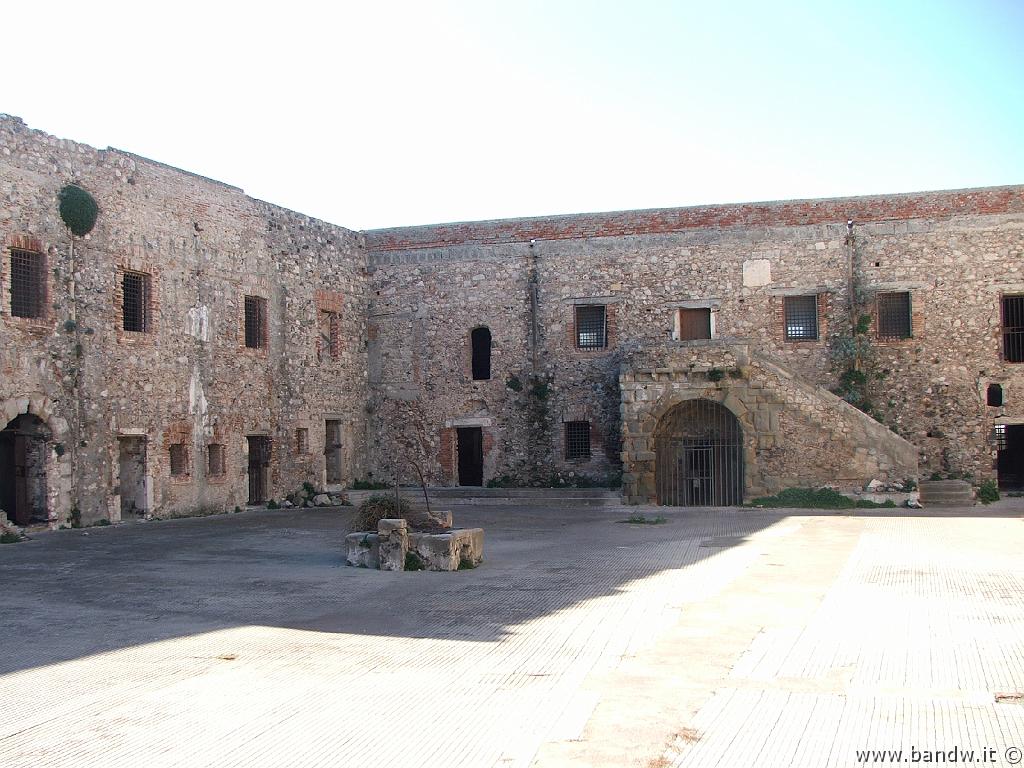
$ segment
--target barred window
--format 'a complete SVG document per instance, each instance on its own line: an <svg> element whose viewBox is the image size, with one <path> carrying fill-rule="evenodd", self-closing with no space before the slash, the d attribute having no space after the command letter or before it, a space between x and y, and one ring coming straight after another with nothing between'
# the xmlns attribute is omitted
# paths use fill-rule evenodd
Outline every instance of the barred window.
<svg viewBox="0 0 1024 768"><path fill-rule="evenodd" d="M805 296L796 296L784 297L785 335L785 340L814 340L818 338L817 295L807 295Z"/></svg>
<svg viewBox="0 0 1024 768"><path fill-rule="evenodd" d="M301 427L296 429L296 450L298 454L305 454L309 452L308 428Z"/></svg>
<svg viewBox="0 0 1024 768"><path fill-rule="evenodd" d="M565 422L566 459L573 459L588 458L591 456L590 421Z"/></svg>
<svg viewBox="0 0 1024 768"><path fill-rule="evenodd" d="M1005 361L1015 363L1024 362L1024 295L1007 295L1002 297L1002 319L1003 355Z"/></svg>
<svg viewBox="0 0 1024 768"><path fill-rule="evenodd" d="M607 345L607 328L606 307L602 305L575 306L575 335L577 349L604 349Z"/></svg>
<svg viewBox="0 0 1024 768"><path fill-rule="evenodd" d="M10 252L10 282L11 316L30 318L40 318L44 316L46 300L45 261L44 255L39 252L12 248Z"/></svg>
<svg viewBox="0 0 1024 768"><path fill-rule="evenodd" d="M245 343L246 348L267 348L267 299L260 297L247 295L244 299Z"/></svg>
<svg viewBox="0 0 1024 768"><path fill-rule="evenodd" d="M170 468L170 473L172 477L182 477L188 475L188 460L187 449L184 444L173 444L169 446Z"/></svg>
<svg viewBox="0 0 1024 768"><path fill-rule="evenodd" d="M993 444L996 449L1001 451L1006 449L1008 445L1007 436L1007 424L996 424L993 428L991 439Z"/></svg>
<svg viewBox="0 0 1024 768"><path fill-rule="evenodd" d="M135 272L126 270L123 274L122 285L122 303L123 327L125 331L146 333L151 331L151 299L150 274Z"/></svg>
<svg viewBox="0 0 1024 768"><path fill-rule="evenodd" d="M681 308L679 312L679 340L696 340L712 338L711 323L711 308L697 308L693 309Z"/></svg>
<svg viewBox="0 0 1024 768"><path fill-rule="evenodd" d="M219 477L224 476L226 472L225 457L225 446L222 444L209 444L207 449L208 453L208 463L207 465L209 477Z"/></svg>
<svg viewBox="0 0 1024 768"><path fill-rule="evenodd" d="M319 332L317 353L319 360L339 358L341 351L341 330L339 313L334 311L319 311Z"/></svg>
<svg viewBox="0 0 1024 768"><path fill-rule="evenodd" d="M893 292L889 293L878 293L877 298L877 311L878 319L877 334L880 339L897 339L908 338L912 337L911 298L909 292Z"/></svg>

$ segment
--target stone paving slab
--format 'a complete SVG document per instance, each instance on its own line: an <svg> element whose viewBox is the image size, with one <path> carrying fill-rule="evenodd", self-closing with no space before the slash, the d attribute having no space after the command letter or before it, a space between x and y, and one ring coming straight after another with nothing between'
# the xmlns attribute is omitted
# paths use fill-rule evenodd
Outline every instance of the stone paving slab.
<svg viewBox="0 0 1024 768"><path fill-rule="evenodd" d="M638 508L460 508L458 523L487 529L487 561L477 570L452 573L382 573L343 566L344 510L279 511L54 533L0 549L5 602L0 637L0 766L242 766L855 765L854 750L902 745L1006 748L1022 744L1022 704L996 702L994 693L1024 691L1024 570L1020 556L1024 533L1017 506L1004 504L993 512L976 508L934 517L816 515L784 510L639 510L669 517L665 526L616 524Z"/></svg>

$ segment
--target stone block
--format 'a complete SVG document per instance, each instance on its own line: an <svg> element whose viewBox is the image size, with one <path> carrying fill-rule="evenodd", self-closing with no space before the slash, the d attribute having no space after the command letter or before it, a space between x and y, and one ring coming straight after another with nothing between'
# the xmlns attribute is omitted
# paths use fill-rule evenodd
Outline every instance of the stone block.
<svg viewBox="0 0 1024 768"><path fill-rule="evenodd" d="M380 568L380 550L379 535L372 532L357 532L348 534L346 538L347 564L352 566L376 569Z"/></svg>
<svg viewBox="0 0 1024 768"><path fill-rule="evenodd" d="M405 560L409 547L408 522L403 519L383 519L378 522L379 546L379 566L381 570L396 571L402 571L405 567Z"/></svg>
<svg viewBox="0 0 1024 768"><path fill-rule="evenodd" d="M435 534L414 532L409 535L409 549L417 554L422 561L424 569L435 571L453 571L463 567L475 567L483 561L484 532L480 527L470 529L456 529L443 533Z"/></svg>

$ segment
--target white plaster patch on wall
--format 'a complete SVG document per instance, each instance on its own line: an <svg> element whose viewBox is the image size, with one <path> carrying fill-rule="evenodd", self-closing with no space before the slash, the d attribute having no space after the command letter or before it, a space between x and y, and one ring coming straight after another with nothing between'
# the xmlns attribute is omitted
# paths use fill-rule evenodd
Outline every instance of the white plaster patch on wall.
<svg viewBox="0 0 1024 768"><path fill-rule="evenodd" d="M743 283L744 287L759 287L767 285L771 282L771 267L769 259L752 259L744 261L743 266Z"/></svg>
<svg viewBox="0 0 1024 768"><path fill-rule="evenodd" d="M208 404L202 384L198 367L191 373L189 389L189 411L193 416L194 441L197 445L204 442L203 438L212 434L208 426Z"/></svg>
<svg viewBox="0 0 1024 768"><path fill-rule="evenodd" d="M187 313L187 332L192 336L200 340L205 342L209 341L209 309L206 305L197 304L189 309Z"/></svg>

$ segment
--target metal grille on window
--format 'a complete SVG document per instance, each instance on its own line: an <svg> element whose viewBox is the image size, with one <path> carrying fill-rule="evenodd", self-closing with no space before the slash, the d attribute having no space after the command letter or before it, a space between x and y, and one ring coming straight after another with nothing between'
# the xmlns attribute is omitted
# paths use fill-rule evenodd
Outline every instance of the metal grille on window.
<svg viewBox="0 0 1024 768"><path fill-rule="evenodd" d="M877 297L878 321L878 337L895 339L911 337L911 307L910 294L906 292L899 292L895 293L879 293Z"/></svg>
<svg viewBox="0 0 1024 768"><path fill-rule="evenodd" d="M992 441L997 450L1005 450L1007 447L1007 425L1003 424L997 424L993 426Z"/></svg>
<svg viewBox="0 0 1024 768"><path fill-rule="evenodd" d="M576 422L566 422L565 426L566 436L566 459L590 458L591 454L590 433L590 423L587 421L578 421Z"/></svg>
<svg viewBox="0 0 1024 768"><path fill-rule="evenodd" d="M11 261L10 279L11 313L15 317L37 318L43 316L45 301L45 275L43 255L37 252L12 248L10 257Z"/></svg>
<svg viewBox="0 0 1024 768"><path fill-rule="evenodd" d="M684 309L679 309L679 340L698 340L711 338L711 308Z"/></svg>
<svg viewBox="0 0 1024 768"><path fill-rule="evenodd" d="M220 444L210 444L208 447L208 475L212 477L221 476L225 475L224 445Z"/></svg>
<svg viewBox="0 0 1024 768"><path fill-rule="evenodd" d="M816 340L818 336L817 301L817 295L793 296L784 298L785 336L786 340Z"/></svg>
<svg viewBox="0 0 1024 768"><path fill-rule="evenodd" d="M576 306L575 311L576 342L579 349L598 349L605 348L607 343L606 324L606 306Z"/></svg>
<svg viewBox="0 0 1024 768"><path fill-rule="evenodd" d="M187 461L187 453L185 445L181 444L174 444L169 446L170 464L170 474L173 476L183 476L188 474Z"/></svg>
<svg viewBox="0 0 1024 768"><path fill-rule="evenodd" d="M1004 359L1008 362L1024 362L1024 295L1009 295L1002 298L1002 326Z"/></svg>
<svg viewBox="0 0 1024 768"><path fill-rule="evenodd" d="M266 346L267 301L263 298L254 296L245 296L245 346L249 348L261 348Z"/></svg>
<svg viewBox="0 0 1024 768"><path fill-rule="evenodd" d="M123 330L134 332L148 332L150 328L149 316L150 294L150 278L148 274L125 271L122 279L123 299Z"/></svg>

